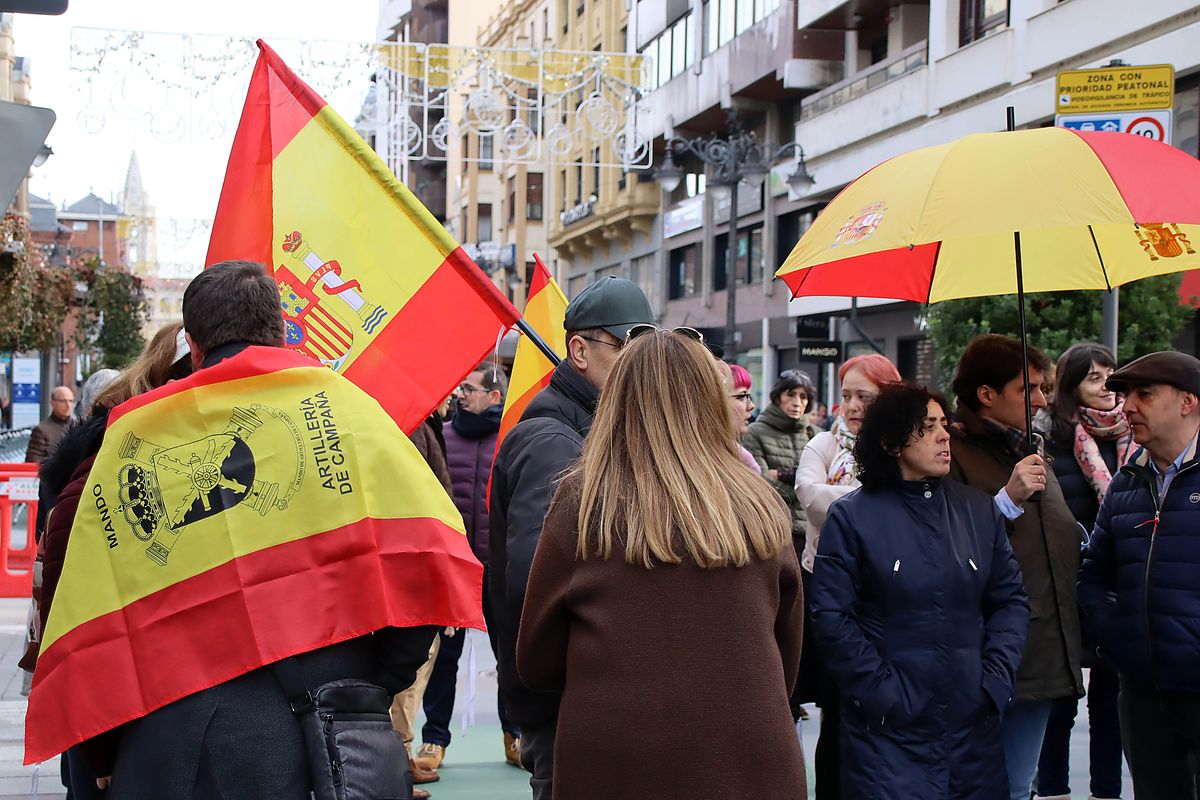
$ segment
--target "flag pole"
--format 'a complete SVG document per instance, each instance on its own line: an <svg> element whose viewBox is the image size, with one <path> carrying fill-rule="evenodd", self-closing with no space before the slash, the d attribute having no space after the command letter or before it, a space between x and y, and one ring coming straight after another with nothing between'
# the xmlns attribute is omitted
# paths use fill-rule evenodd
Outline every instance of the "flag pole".
<svg viewBox="0 0 1200 800"><path fill-rule="evenodd" d="M521 333L530 339L553 365L557 367L561 360L560 358L553 350L522 317L518 320L516 324Z"/></svg>

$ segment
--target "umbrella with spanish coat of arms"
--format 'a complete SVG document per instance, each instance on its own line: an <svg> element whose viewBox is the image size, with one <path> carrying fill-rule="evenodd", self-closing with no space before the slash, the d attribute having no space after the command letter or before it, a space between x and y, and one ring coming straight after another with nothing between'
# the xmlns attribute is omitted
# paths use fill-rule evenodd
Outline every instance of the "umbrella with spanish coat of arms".
<svg viewBox="0 0 1200 800"><path fill-rule="evenodd" d="M1200 268L1200 161L1174 147L1132 134L1043 128L978 134L900 155L866 172L835 197L804 234L777 273L797 296L872 297L929 303L958 298L1012 294L1031 292L1112 288L1145 277Z"/></svg>

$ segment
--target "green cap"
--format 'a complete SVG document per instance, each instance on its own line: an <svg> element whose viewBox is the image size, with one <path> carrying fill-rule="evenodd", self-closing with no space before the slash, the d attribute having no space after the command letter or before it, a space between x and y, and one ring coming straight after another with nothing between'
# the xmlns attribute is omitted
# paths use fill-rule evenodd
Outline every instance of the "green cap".
<svg viewBox="0 0 1200 800"><path fill-rule="evenodd" d="M618 339L623 341L630 327L640 324L654 324L655 317L644 294L638 285L626 279L606 276L584 288L570 303L565 311L564 328L568 332L599 328L603 329Z"/></svg>

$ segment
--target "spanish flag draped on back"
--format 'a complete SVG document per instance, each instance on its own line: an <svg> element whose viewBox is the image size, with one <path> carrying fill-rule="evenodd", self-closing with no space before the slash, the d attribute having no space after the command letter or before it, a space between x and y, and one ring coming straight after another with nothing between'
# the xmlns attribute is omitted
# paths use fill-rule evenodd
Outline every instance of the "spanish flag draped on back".
<svg viewBox="0 0 1200 800"><path fill-rule="evenodd" d="M240 258L265 264L279 284L287 331L287 346L323 362L375 396L406 432L411 432L494 346L500 332L514 324L520 315L436 220L394 176L383 161L342 118L288 68L273 50L260 41L260 52L232 150L213 227L206 264Z"/></svg>
<svg viewBox="0 0 1200 800"><path fill-rule="evenodd" d="M529 338L522 336L518 342L497 442L496 453L509 431L518 423L527 406L538 393L548 385L555 366ZM542 261L535 252L535 269L527 298L524 318L533 330L557 353L566 354L566 337L564 327L565 314L568 301Z"/></svg>
<svg viewBox="0 0 1200 800"><path fill-rule="evenodd" d="M62 576L42 643L26 719L26 763L41 761L77 743L184 697L277 660L390 626L445 625L482 628L481 566L472 554L457 510L413 445L375 399L354 384L306 356L280 348L251 347L232 357L113 409L74 521Z"/></svg>

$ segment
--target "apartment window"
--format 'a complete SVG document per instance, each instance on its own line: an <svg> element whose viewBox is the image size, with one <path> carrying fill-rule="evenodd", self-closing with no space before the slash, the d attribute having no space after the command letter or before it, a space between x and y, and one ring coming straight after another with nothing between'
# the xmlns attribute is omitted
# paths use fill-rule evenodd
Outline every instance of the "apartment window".
<svg viewBox="0 0 1200 800"><path fill-rule="evenodd" d="M695 296L700 291L699 276L699 247L696 243L670 251L669 257L669 282L668 293L669 299L674 300Z"/></svg>
<svg viewBox="0 0 1200 800"><path fill-rule="evenodd" d="M684 71L693 64L694 58L692 49L695 35L695 20L693 14L689 12L666 28L661 34L653 39L641 52L652 60L652 68L651 89L657 88Z"/></svg>
<svg viewBox="0 0 1200 800"><path fill-rule="evenodd" d="M654 309L657 304L657 282L655 278L655 254L651 254L635 258L631 261L631 272L630 279L640 287Z"/></svg>
<svg viewBox="0 0 1200 800"><path fill-rule="evenodd" d="M509 225L513 224L515 220L516 200L516 180L515 176L509 176L507 180L507 220Z"/></svg>
<svg viewBox="0 0 1200 800"><path fill-rule="evenodd" d="M542 174L530 172L526 176L526 219L532 221L539 221L543 219L543 199Z"/></svg>
<svg viewBox="0 0 1200 800"><path fill-rule="evenodd" d="M739 35L750 27L754 22L754 0L739 0L736 4L736 12L735 16L736 22L736 35Z"/></svg>
<svg viewBox="0 0 1200 800"><path fill-rule="evenodd" d="M583 176L584 172L582 165L578 165L574 167L576 180L575 195L575 205L581 204L584 196L583 191L583 184L584 180Z"/></svg>
<svg viewBox="0 0 1200 800"><path fill-rule="evenodd" d="M1008 24L1009 0L960 0L960 46L964 45L982 38L992 31Z"/></svg>
<svg viewBox="0 0 1200 800"><path fill-rule="evenodd" d="M729 283L726 272L728 263L728 233L723 233L714 237L713 270L712 277L713 291L724 291Z"/></svg>
<svg viewBox="0 0 1200 800"><path fill-rule="evenodd" d="M542 12L542 28L544 41L549 39L550 37L549 14L548 7L543 7Z"/></svg>
<svg viewBox="0 0 1200 800"><path fill-rule="evenodd" d="M565 211L567 207L567 171L565 168L560 171L560 197L561 211Z"/></svg>
<svg viewBox="0 0 1200 800"><path fill-rule="evenodd" d="M586 4L586 0L578 0L576 8L576 15L581 16L584 12Z"/></svg>
<svg viewBox="0 0 1200 800"><path fill-rule="evenodd" d="M570 15L569 17L570 0L560 0L560 15L563 20L563 24L562 29L564 34L569 31L569 23Z"/></svg>
<svg viewBox="0 0 1200 800"><path fill-rule="evenodd" d="M489 241L493 239L492 220L492 208L490 203L478 203L477 230L477 241Z"/></svg>
<svg viewBox="0 0 1200 800"><path fill-rule="evenodd" d="M581 275L568 278L567 289L567 293L568 299L574 299L588 284L588 280L587 275Z"/></svg>
<svg viewBox="0 0 1200 800"><path fill-rule="evenodd" d="M493 157L494 137L490 134L479 134L479 149L480 169L489 171L493 169Z"/></svg>
<svg viewBox="0 0 1200 800"><path fill-rule="evenodd" d="M764 273L763 228L759 226L743 232L739 236L737 251L737 272L739 280L747 284L762 283Z"/></svg>
<svg viewBox="0 0 1200 800"><path fill-rule="evenodd" d="M593 178L592 182L593 190L593 194L596 198L600 198L601 174L601 168L600 164L601 156L601 149L598 145L593 151L592 157L593 163Z"/></svg>
<svg viewBox="0 0 1200 800"><path fill-rule="evenodd" d="M470 134L464 133L462 137L462 169L464 173L467 172L470 155Z"/></svg>
<svg viewBox="0 0 1200 800"><path fill-rule="evenodd" d="M738 286L762 282L765 270L763 244L763 228L759 226L739 232L735 258L735 272ZM728 234L719 234L714 240L713 291L723 291L727 285L726 265L728 261Z"/></svg>
<svg viewBox="0 0 1200 800"><path fill-rule="evenodd" d="M74 221L72 224L72 230L79 232L85 232L89 230L89 223L85 221Z"/></svg>

